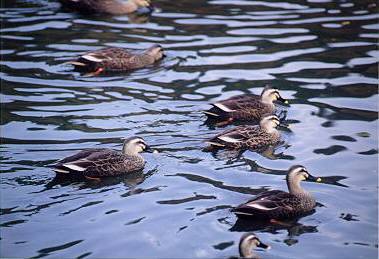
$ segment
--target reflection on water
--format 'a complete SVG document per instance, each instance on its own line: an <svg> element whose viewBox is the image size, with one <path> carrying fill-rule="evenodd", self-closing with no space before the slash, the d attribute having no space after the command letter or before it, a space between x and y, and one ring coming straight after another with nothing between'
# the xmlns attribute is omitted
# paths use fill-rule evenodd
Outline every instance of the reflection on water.
<svg viewBox="0 0 379 259"><path fill-rule="evenodd" d="M88 17L62 10L58 1L35 0L31 1L2 1L1 98L1 125L2 129L1 162L1 257L8 257L209 257L226 257L238 255L238 241L242 232L253 231L273 248L261 255L279 258L298 258L305 254L311 258L375 258L377 253L378 177L377 159L378 149L377 131L378 75L377 68L378 10L376 1L365 0L289 2L212 0L178 1L154 0L158 10L150 16L98 16ZM206 117L200 112L209 108L209 103L243 93L260 93L266 84L276 87L290 103L285 118L291 130L282 130L284 143L267 156L249 151L237 154L203 153L204 141L232 125L222 128L206 125ZM120 149L119 138L133 135L142 136L161 152L157 154L146 154L146 170L137 174L98 182L57 179L48 166L57 160L86 148L100 147ZM254 222L240 223L229 209L263 191L273 189L287 190L284 179L287 168L294 164L303 164L313 174L323 177L323 184L303 183L321 205L313 214L281 225L273 224L256 226ZM157 65L129 73L87 77L73 71L65 62L85 52L103 47L147 48L154 43L160 43L168 56Z"/></svg>

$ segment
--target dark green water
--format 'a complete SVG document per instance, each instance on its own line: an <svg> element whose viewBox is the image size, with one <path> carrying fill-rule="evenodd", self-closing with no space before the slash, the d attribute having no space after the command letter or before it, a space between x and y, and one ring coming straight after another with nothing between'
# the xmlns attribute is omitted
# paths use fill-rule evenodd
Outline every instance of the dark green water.
<svg viewBox="0 0 379 259"><path fill-rule="evenodd" d="M274 1L202 1L154 1L160 11L144 19L126 16L112 17L86 17L62 11L56 1L2 1L1 124L1 257L151 257L224 258L238 255L238 240L245 231L253 230L266 243L272 246L271 250L257 252L265 258L376 258L378 251L378 55L378 10L375 1L333 1L323 0L278 2ZM208 108L209 102L248 92L259 93L267 82L277 87L290 102L287 118L291 123L291 131L284 131L285 146L277 147L275 160L248 151L236 159L202 152L203 141L223 129L211 129L203 123L205 119L200 110ZM100 183L88 182L66 183L48 187L55 175L46 166L61 158L88 147L104 147L121 148L119 138L137 134L153 145L164 152L145 155L147 165L144 172L120 179L109 179ZM331 178L323 184L303 183L320 204L315 213L284 226L235 225L237 218L228 210L265 189L286 189L284 178L285 170L294 164L303 164L314 175ZM156 66L127 74L97 77L83 77L62 63L84 52L106 46L127 47L141 49L158 42L165 48L168 57Z"/></svg>

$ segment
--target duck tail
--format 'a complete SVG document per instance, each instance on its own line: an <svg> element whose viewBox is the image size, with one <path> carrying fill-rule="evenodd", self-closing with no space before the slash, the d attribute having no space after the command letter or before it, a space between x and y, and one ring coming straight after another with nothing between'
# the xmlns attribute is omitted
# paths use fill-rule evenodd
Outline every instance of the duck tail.
<svg viewBox="0 0 379 259"><path fill-rule="evenodd" d="M60 168L54 168L53 170L54 172L59 174L63 173L64 174L69 174L70 173L69 170L65 170Z"/></svg>
<svg viewBox="0 0 379 259"><path fill-rule="evenodd" d="M203 111L201 112L207 115L208 116L213 117L217 117L221 116L217 114L209 111Z"/></svg>
<svg viewBox="0 0 379 259"><path fill-rule="evenodd" d="M68 64L76 66L80 66L83 67L88 65L86 64L81 62L75 61L67 61L69 62L65 62L64 64Z"/></svg>
<svg viewBox="0 0 379 259"><path fill-rule="evenodd" d="M207 141L204 143L208 144L204 149L203 147L203 151L207 152L211 152L216 151L221 148L225 147L225 145L215 142L211 141Z"/></svg>
<svg viewBox="0 0 379 259"><path fill-rule="evenodd" d="M206 143L210 145L210 146L225 147L225 145L223 145L223 144L211 141L206 141L208 142L204 142Z"/></svg>

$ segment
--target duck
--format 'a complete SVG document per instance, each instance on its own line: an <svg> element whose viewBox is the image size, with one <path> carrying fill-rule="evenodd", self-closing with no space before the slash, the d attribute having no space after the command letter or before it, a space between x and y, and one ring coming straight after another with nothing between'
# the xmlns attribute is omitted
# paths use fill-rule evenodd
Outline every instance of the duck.
<svg viewBox="0 0 379 259"><path fill-rule="evenodd" d="M266 115L273 115L276 109L274 102L277 100L285 104L288 104L288 100L284 100L277 89L270 86L266 85L260 95L250 94L246 94L234 96L225 100L222 100L215 103L211 104L213 107L207 111L202 111L207 116L209 120L225 121L229 123L236 121L259 121L262 117Z"/></svg>
<svg viewBox="0 0 379 259"><path fill-rule="evenodd" d="M104 48L93 51L88 52L80 56L77 60L73 61L65 62L72 65L73 65L77 71L90 73L88 74L93 75L97 75L101 73L108 72L117 72L133 70L145 67L154 63L160 60L165 56L162 48L159 44L155 44L144 51L140 52L136 52L132 50L128 49L120 48L116 47Z"/></svg>
<svg viewBox="0 0 379 259"><path fill-rule="evenodd" d="M310 174L304 166L300 165L295 165L290 167L286 176L287 185L289 192L278 190L274 190L266 191L258 195L249 201L238 206L232 210L236 215L238 217L245 218L247 217L261 219L278 220L283 219L294 218L302 216L312 212L316 205L316 201L309 192L305 191L300 185L300 182L304 180L308 181L319 182L323 180L319 177L315 177Z"/></svg>
<svg viewBox="0 0 379 259"><path fill-rule="evenodd" d="M268 147L268 146L277 144L280 140L280 132L276 129L280 123L279 118L275 115L269 115L262 118L259 125L241 125L227 130L217 135L206 142L209 146L205 150L215 150L224 148L229 149L239 150L244 149L248 149L258 151Z"/></svg>
<svg viewBox="0 0 379 259"><path fill-rule="evenodd" d="M245 258L251 258L256 259L260 258L259 256L255 254L253 250L258 247L261 248L266 249L270 249L270 246L263 243L254 233L250 232L249 232L242 235L239 242L239 251L240 257Z"/></svg>
<svg viewBox="0 0 379 259"><path fill-rule="evenodd" d="M135 12L140 8L146 7L151 11L152 9L150 0L131 0L127 1L119 0L59 0L64 7L77 12L85 14L103 14L116 15L129 14Z"/></svg>
<svg viewBox="0 0 379 259"><path fill-rule="evenodd" d="M98 180L104 177L125 175L130 173L139 171L143 169L145 164L145 159L139 154L142 152L157 152L146 144L145 140L140 137L134 136L125 139L123 145L122 152L106 148L93 148L85 149L75 154L61 160L52 166L54 170L57 174L75 176L83 176L88 179L94 179Z"/></svg>

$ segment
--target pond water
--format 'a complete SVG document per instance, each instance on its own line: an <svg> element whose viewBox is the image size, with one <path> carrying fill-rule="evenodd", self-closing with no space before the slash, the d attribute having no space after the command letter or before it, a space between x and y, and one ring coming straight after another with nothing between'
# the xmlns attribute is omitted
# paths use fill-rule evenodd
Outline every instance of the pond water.
<svg viewBox="0 0 379 259"><path fill-rule="evenodd" d="M2 1L1 120L1 257L117 257L201 258L238 256L238 240L244 232L252 230L273 249L256 253L267 258L320 258L376 258L378 251L378 113L378 8L374 0L252 1L226 0L154 1L157 11L150 16L89 17L63 11L57 1ZM208 108L210 102L243 93L259 93L267 83L279 88L282 96L290 100L286 117L292 128L283 131L285 143L270 158L247 150L239 157L203 152L204 140L225 129L204 125L205 117L200 111ZM95 147L121 148L120 138L138 134L159 150L160 154L143 154L147 161L145 171L125 177L94 182L53 182L54 174L47 165L84 148ZM313 175L326 177L324 183L302 183L320 203L313 214L282 225L256 225L252 222L240 223L230 209L266 189L286 189L284 178L288 167L302 163ZM154 43L160 43L166 51L167 59L154 66L131 73L88 77L73 72L65 62L84 52L106 46L112 46L142 49Z"/></svg>

